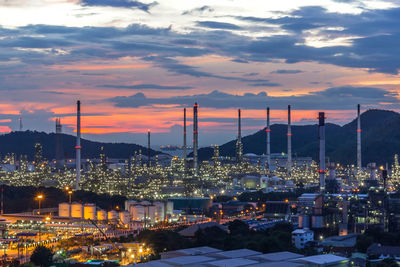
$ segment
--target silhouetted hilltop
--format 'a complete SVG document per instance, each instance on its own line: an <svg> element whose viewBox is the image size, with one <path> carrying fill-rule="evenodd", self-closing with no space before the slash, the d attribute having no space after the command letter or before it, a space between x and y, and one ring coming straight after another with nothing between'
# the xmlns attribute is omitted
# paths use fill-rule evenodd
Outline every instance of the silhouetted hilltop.
<svg viewBox="0 0 400 267"><path fill-rule="evenodd" d="M19 155L27 155L28 159L32 160L34 153L34 145L38 142L42 144L43 150L43 157L50 160L55 159L56 147L56 133L50 133L31 131L17 131L1 135L0 136L0 152L2 157L8 153L15 153L19 158ZM118 143L106 143L90 141L85 139L81 139L82 151L82 158L98 158L103 146L107 157L112 158L127 158L133 155L135 151L142 150L143 155L147 155L147 148L136 144ZM61 134L63 156L66 158L71 158L75 157L75 148L76 140L75 136L65 134ZM152 150L151 150L151 156L162 153Z"/></svg>
<svg viewBox="0 0 400 267"><path fill-rule="evenodd" d="M362 161L364 166L370 162L376 162L379 164L389 163L393 162L393 155L400 152L400 114L392 111L374 109L367 111L361 114L362 136ZM330 161L339 162L345 164L356 163L356 118L352 121L344 126L326 123L326 154ZM311 156L316 160L318 156L318 124L300 126L296 125L292 126L292 145L293 157L299 156ZM265 154L266 144L266 135L265 128L251 135L246 136L242 138L244 153ZM287 125L283 124L275 124L271 126L271 153L287 152ZM235 156L235 139L220 146L220 156ZM209 147L199 149L199 156L200 160L206 160L211 158L213 154L213 148Z"/></svg>

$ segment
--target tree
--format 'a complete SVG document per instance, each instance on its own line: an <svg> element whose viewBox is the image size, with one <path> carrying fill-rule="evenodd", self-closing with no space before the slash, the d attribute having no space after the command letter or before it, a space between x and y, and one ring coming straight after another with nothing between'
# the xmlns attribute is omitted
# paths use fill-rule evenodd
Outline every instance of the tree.
<svg viewBox="0 0 400 267"><path fill-rule="evenodd" d="M51 265L52 261L53 254L51 250L44 246L40 245L36 247L32 254L30 258L31 262L32 262L36 265L38 265L42 267L47 267Z"/></svg>
<svg viewBox="0 0 400 267"><path fill-rule="evenodd" d="M399 266L396 261L392 258L385 258L387 259L383 259L382 262L379 263L375 266L380 267L394 267Z"/></svg>
<svg viewBox="0 0 400 267"><path fill-rule="evenodd" d="M372 237L364 234L357 237L356 245L355 246L358 251L363 253L367 253L366 252L368 248L374 241L373 237Z"/></svg>
<svg viewBox="0 0 400 267"><path fill-rule="evenodd" d="M249 226L247 224L240 220L235 220L229 223L229 230L232 235L244 235L248 234L249 230Z"/></svg>

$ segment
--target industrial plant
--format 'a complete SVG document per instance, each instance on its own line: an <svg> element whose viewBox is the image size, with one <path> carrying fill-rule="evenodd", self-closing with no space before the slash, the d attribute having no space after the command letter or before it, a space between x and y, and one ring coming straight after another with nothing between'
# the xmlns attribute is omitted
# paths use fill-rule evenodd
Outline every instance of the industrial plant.
<svg viewBox="0 0 400 267"><path fill-rule="evenodd" d="M60 203L55 207L41 209L40 203L45 196L39 195L34 199L38 201L38 209L19 213L4 213L7 202L2 203L3 245L11 252L15 243L30 248L42 243L58 244L64 240L88 236L104 245L111 239L138 235L142 230L170 229L213 222L221 224L239 220L246 221L252 230L266 230L281 222L292 224L296 230L292 232L294 246L298 249L304 249L316 240L325 239L327 233L335 233L339 236L358 235L376 227L388 232L400 231L400 222L398 184L400 180L400 166L398 156L394 154L394 163L390 166L378 166L373 162L362 165L360 105L357 105L356 158L355 164L345 165L327 160L326 153L326 112L319 112L317 119L318 125L318 160L308 157L293 157L292 143L291 106L287 106L287 153L271 153L271 109L266 107L265 154L259 155L243 152L241 109L237 109L237 138L235 144L235 157L220 156L219 146L213 146L214 154L210 160L199 160L199 120L200 108L196 102L193 107L193 152L188 155L187 130L187 109L183 108L183 157L171 156L165 153L151 156L151 131L147 132L147 152L134 151L132 157L119 159L108 158L103 147L98 158L81 159L81 151L85 149L81 144L81 103L77 100L75 158L62 158L61 153L61 120L56 118L56 158L51 160L43 159L41 143L36 143L34 161L29 161L22 155L18 160L11 154L2 161L2 184L9 186L31 186L54 187L66 191L69 201ZM126 197L125 206L106 210L93 203L87 203L75 197L77 191ZM248 194L275 194L283 196L273 201L251 198L246 201L237 200ZM138 262L139 250L144 251L139 245L131 260L124 258L119 254L118 259L126 263ZM21 261L26 260L20 256L19 246L17 253ZM143 262L145 253L141 252ZM222 196L229 200L222 201ZM285 195L292 196L289 200Z"/></svg>

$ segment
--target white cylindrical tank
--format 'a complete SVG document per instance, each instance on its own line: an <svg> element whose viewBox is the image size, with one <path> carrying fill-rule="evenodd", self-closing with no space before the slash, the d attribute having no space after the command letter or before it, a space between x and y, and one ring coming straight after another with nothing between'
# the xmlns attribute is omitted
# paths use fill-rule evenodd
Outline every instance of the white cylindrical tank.
<svg viewBox="0 0 400 267"><path fill-rule="evenodd" d="M310 219L309 215L300 215L299 218L299 228L310 228Z"/></svg>
<svg viewBox="0 0 400 267"><path fill-rule="evenodd" d="M134 206L130 206L130 210L129 210L132 220L137 221L142 221L144 218L145 207L141 205L132 205Z"/></svg>
<svg viewBox="0 0 400 267"><path fill-rule="evenodd" d="M108 220L112 222L116 222L118 219L118 215L117 211L113 210L109 211L108 212Z"/></svg>
<svg viewBox="0 0 400 267"><path fill-rule="evenodd" d="M83 216L83 208L82 204L78 203L77 204L76 202L71 204L71 217L76 218L82 218Z"/></svg>
<svg viewBox="0 0 400 267"><path fill-rule="evenodd" d="M106 221L108 217L107 216L107 212L104 210L97 210L97 220L100 221Z"/></svg>
<svg viewBox="0 0 400 267"><path fill-rule="evenodd" d="M174 203L172 201L168 201L166 204L167 208L166 206L166 212L167 216L172 216L173 214L174 207Z"/></svg>
<svg viewBox="0 0 400 267"><path fill-rule="evenodd" d="M145 207L146 217L146 221L151 221L149 222L154 223L156 218L156 206L152 205L150 206Z"/></svg>
<svg viewBox="0 0 400 267"><path fill-rule="evenodd" d="M160 222L164 221L165 217L164 218L165 214L165 206L164 202L155 202L153 203L156 208L156 212L155 214L156 220Z"/></svg>
<svg viewBox="0 0 400 267"><path fill-rule="evenodd" d="M96 220L96 205L94 204L89 203L84 205L84 219L87 219Z"/></svg>
<svg viewBox="0 0 400 267"><path fill-rule="evenodd" d="M314 215L313 217L312 215L312 227L315 228L321 228L323 227L323 223L322 216L318 215Z"/></svg>
<svg viewBox="0 0 400 267"><path fill-rule="evenodd" d="M60 203L59 206L59 217L71 217L71 215L70 204L68 203Z"/></svg>
<svg viewBox="0 0 400 267"><path fill-rule="evenodd" d="M130 222L130 215L128 211L121 211L117 214L119 215L119 219L120 223L125 224L123 225L128 225Z"/></svg>
<svg viewBox="0 0 400 267"><path fill-rule="evenodd" d="M130 206L133 205L137 204L137 201L133 200L126 200L125 203L125 210L128 211L129 211Z"/></svg>

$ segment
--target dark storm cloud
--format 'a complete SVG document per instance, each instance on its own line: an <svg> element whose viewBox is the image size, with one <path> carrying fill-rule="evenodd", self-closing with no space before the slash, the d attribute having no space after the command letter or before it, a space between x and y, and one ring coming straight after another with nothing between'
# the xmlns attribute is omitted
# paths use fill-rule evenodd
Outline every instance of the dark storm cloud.
<svg viewBox="0 0 400 267"><path fill-rule="evenodd" d="M110 88L123 89L149 89L168 90L183 90L192 89L195 87L185 86L167 86L155 84L138 84L136 85L101 85L100 87Z"/></svg>
<svg viewBox="0 0 400 267"><path fill-rule="evenodd" d="M284 69L280 69L278 70L272 71L271 74L294 74L301 73L304 71L300 70L294 70Z"/></svg>
<svg viewBox="0 0 400 267"><path fill-rule="evenodd" d="M120 96L109 99L108 100L118 107L130 107L135 108L143 106L148 106L160 104L172 104L176 105L189 106L194 102L198 102L200 106L214 108L227 108L238 107L252 109L263 109L268 104L271 108L280 109L291 103L295 109L304 110L312 110L317 109L326 110L349 109L354 108L354 105L358 103L365 105L377 105L381 102L388 103L392 105L398 105L400 102L398 94L381 88L344 86L342 87L336 87L307 94L301 95L277 97L272 96L268 96L266 92L261 92L257 94L249 93L242 95L235 95L218 91L214 91L207 94L202 94L170 97L164 98L148 98L142 93L138 93L131 96Z"/></svg>
<svg viewBox="0 0 400 267"><path fill-rule="evenodd" d="M198 26L207 28L216 29L234 30L238 30L242 28L234 24L222 22L212 21L198 21L197 24Z"/></svg>
<svg viewBox="0 0 400 267"><path fill-rule="evenodd" d="M133 8L142 10L146 12L148 12L151 7L157 4L157 2L154 2L150 4L146 4L138 1L132 0L81 0L81 4L85 6L106 6L110 7L129 8Z"/></svg>

